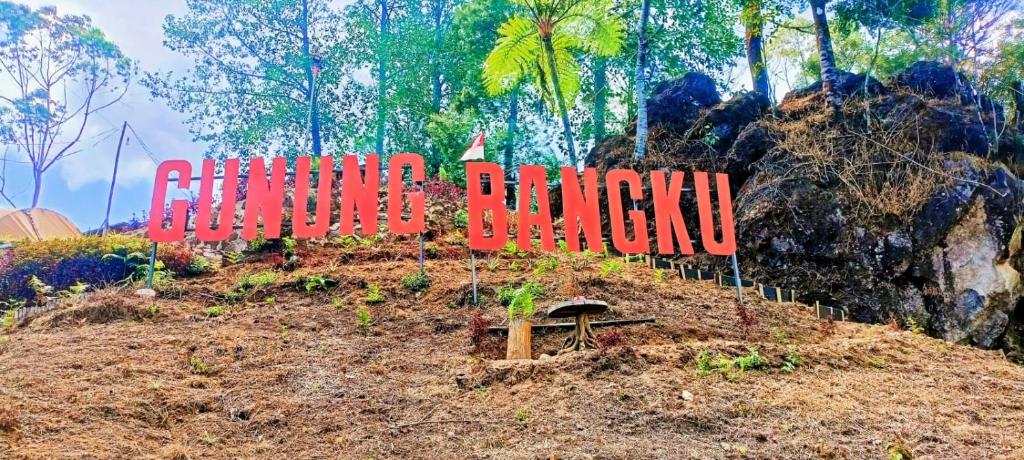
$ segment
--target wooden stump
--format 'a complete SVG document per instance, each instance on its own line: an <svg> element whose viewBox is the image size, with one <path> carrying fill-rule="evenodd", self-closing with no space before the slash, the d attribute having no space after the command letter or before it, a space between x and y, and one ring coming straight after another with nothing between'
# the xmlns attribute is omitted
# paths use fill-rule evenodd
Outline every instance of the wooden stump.
<svg viewBox="0 0 1024 460"><path fill-rule="evenodd" d="M591 328L589 320L589 315L585 313L581 313L576 316L576 325L571 336L566 338L562 350L558 351L560 353L584 350L588 348L595 349L600 348L596 341L596 335Z"/></svg>
<svg viewBox="0 0 1024 460"><path fill-rule="evenodd" d="M532 322L519 318L510 321L509 328L506 359L532 359L531 334Z"/></svg>

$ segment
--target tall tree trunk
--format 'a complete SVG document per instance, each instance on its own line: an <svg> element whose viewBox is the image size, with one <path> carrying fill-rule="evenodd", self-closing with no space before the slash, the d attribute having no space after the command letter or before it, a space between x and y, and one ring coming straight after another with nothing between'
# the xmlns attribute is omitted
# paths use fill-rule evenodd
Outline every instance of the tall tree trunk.
<svg viewBox="0 0 1024 460"><path fill-rule="evenodd" d="M748 0L744 10L745 43L746 55L749 69L751 74L753 91L770 97L770 86L763 46L763 37L764 21L761 11L761 0Z"/></svg>
<svg viewBox="0 0 1024 460"><path fill-rule="evenodd" d="M433 13L434 31L434 38L433 49L431 58L432 84L432 108L435 114L440 112L441 104L441 82L440 59L441 49L443 37L443 14L445 5L444 0L435 0Z"/></svg>
<svg viewBox="0 0 1024 460"><path fill-rule="evenodd" d="M440 57L443 37L443 22L444 0L434 0L433 5L433 20L434 30L433 47L430 58L431 62L432 106L432 114L438 114L441 110L441 100L442 94ZM430 151L432 159L427 163L440 165L444 163L437 145L431 142Z"/></svg>
<svg viewBox="0 0 1024 460"><path fill-rule="evenodd" d="M836 66L828 24L826 9L826 0L810 0L815 30L816 42L819 54L821 72L822 90L827 106L833 110L838 110L841 100L834 87L836 79Z"/></svg>
<svg viewBox="0 0 1024 460"><path fill-rule="evenodd" d="M1014 119L1017 125L1019 131L1024 131L1024 85L1019 79L1012 84L1013 97L1015 108L1015 115Z"/></svg>
<svg viewBox="0 0 1024 460"><path fill-rule="evenodd" d="M511 176L513 169L513 164L515 141L517 127L519 86L517 85L511 92L509 98L509 111L507 121L507 138L504 150L503 164L507 175Z"/></svg>
<svg viewBox="0 0 1024 460"><path fill-rule="evenodd" d="M380 31L378 48L378 96L376 138L375 152L381 159L380 164L382 169L386 161L384 161L384 142L386 123L386 109L385 105L387 96L386 92L387 84L387 73L389 30L389 21L388 0L378 0L380 3Z"/></svg>
<svg viewBox="0 0 1024 460"><path fill-rule="evenodd" d="M642 6L637 57L636 76L637 117L636 132L635 158L639 160L645 157L648 135L648 124L646 83L646 68L648 41L646 32L650 14L650 0L644 0Z"/></svg>
<svg viewBox="0 0 1024 460"><path fill-rule="evenodd" d="M546 36L542 38L543 44L547 57L549 70L554 93L556 97L556 102L559 110L564 132L569 160L571 164L574 168L579 168L578 161L575 151L574 140L568 115L568 111L560 85L556 62L554 56L554 51L550 36Z"/></svg>
<svg viewBox="0 0 1024 460"><path fill-rule="evenodd" d="M605 58L597 57L594 63L594 103L593 126L593 137L595 145L603 140L606 134L607 82L607 63Z"/></svg>
<svg viewBox="0 0 1024 460"><path fill-rule="evenodd" d="M513 165L514 157L515 141L517 130L518 107L519 101L520 86L518 83L509 94L509 110L507 122L507 137L503 155L503 163L506 176L506 187L515 182ZM510 209L514 209L516 198L514 191L511 193L506 189L506 204Z"/></svg>
<svg viewBox="0 0 1024 460"><path fill-rule="evenodd" d="M39 201L41 192L42 180L42 171L34 169L33 173L34 189L33 196L31 204L31 208L37 208Z"/></svg>
<svg viewBox="0 0 1024 460"><path fill-rule="evenodd" d="M308 6L309 0L303 0L301 25L302 33L302 48L305 65L305 74L307 86L307 100L309 104L309 119L312 141L313 155L319 158L322 154L320 116L317 101L316 75L313 70L313 58L310 51L309 24L309 11Z"/></svg>

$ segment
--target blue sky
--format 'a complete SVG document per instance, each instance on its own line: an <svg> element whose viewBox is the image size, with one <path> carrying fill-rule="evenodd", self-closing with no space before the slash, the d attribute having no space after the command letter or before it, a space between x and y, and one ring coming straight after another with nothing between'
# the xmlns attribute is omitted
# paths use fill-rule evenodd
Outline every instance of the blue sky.
<svg viewBox="0 0 1024 460"><path fill-rule="evenodd" d="M97 227L102 223L120 128L123 121L127 120L158 160L177 158L198 160L205 146L193 142L183 121L184 116L168 108L159 100L152 100L147 90L134 82L121 102L97 114L90 122L83 137L81 152L56 164L44 177L40 206L56 210L66 215L83 230ZM181 70L189 67L189 60L162 47L162 21L167 14L182 14L185 10L185 0L138 1L134 0L14 0L32 7L56 5L60 14L86 14L129 57L137 60L142 70ZM123 148L111 216L112 222L127 220L135 213L148 210L156 164L133 133L129 131ZM18 206L27 207L31 202L32 186L29 168L25 164L10 163L7 172L7 190Z"/></svg>

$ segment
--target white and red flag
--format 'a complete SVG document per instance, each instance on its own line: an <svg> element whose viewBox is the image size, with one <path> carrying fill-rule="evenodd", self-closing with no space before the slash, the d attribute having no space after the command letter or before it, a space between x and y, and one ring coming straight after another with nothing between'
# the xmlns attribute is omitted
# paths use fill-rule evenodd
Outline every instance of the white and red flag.
<svg viewBox="0 0 1024 460"><path fill-rule="evenodd" d="M460 159L460 161L483 160L485 159L484 152L484 133L480 132L474 139L469 147Z"/></svg>

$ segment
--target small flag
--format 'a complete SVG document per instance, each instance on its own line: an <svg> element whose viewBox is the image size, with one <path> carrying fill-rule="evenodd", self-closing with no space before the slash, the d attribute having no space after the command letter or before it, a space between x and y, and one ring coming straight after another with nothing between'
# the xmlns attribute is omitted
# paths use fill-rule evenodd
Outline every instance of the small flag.
<svg viewBox="0 0 1024 460"><path fill-rule="evenodd" d="M485 159L484 152L484 135L482 132L476 136L469 147L460 159L460 161L483 160Z"/></svg>

